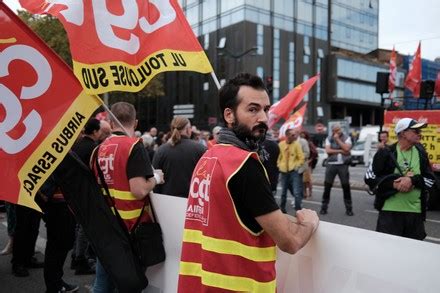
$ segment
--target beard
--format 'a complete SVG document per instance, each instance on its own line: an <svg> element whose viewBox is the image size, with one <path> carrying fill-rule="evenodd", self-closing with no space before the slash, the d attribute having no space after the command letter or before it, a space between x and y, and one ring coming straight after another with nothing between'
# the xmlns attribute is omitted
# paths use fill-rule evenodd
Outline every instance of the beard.
<svg viewBox="0 0 440 293"><path fill-rule="evenodd" d="M252 128L252 129L236 120L232 125L232 130L236 135L239 139L246 143L246 144L252 148L256 147L264 141L266 137L266 133L269 127L264 123L260 123Z"/></svg>

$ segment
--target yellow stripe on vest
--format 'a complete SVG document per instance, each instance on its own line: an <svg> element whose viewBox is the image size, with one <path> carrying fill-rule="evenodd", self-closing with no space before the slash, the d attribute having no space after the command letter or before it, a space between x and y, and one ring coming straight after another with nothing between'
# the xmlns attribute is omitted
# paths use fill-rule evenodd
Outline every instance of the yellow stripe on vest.
<svg viewBox="0 0 440 293"><path fill-rule="evenodd" d="M120 216L123 220L129 220L136 219L139 217L141 210L142 209L133 209L135 210L126 211L122 210L118 210L118 212ZM115 214L114 207L111 207L112 212ZM147 208L149 207L145 207L144 212Z"/></svg>
<svg viewBox="0 0 440 293"><path fill-rule="evenodd" d="M199 277L201 278L201 283L204 285L233 291L265 293L270 292L275 292L276 288L276 282L275 280L268 282L259 282L250 278L236 276L224 275L217 273L209 272L203 270L201 264L188 262L180 262L180 268L179 273L183 275Z"/></svg>
<svg viewBox="0 0 440 293"><path fill-rule="evenodd" d="M112 197L119 200L138 200L131 192L127 191L123 191L115 189L109 189L109 191Z"/></svg>
<svg viewBox="0 0 440 293"><path fill-rule="evenodd" d="M183 236L183 241L192 243L201 244L203 249L209 251L218 253L223 254L235 255L243 257L250 260L258 262L275 261L276 257L276 250L275 246L272 247L262 248L250 246L240 243L236 241L220 239L204 236L201 231L195 230L185 229Z"/></svg>

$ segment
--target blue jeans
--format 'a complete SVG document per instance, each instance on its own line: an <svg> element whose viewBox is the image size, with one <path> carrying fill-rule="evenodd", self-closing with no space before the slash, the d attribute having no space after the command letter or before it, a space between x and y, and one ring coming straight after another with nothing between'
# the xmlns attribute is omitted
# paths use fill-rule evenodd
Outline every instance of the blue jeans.
<svg viewBox="0 0 440 293"><path fill-rule="evenodd" d="M303 176L296 171L291 171L285 173L281 172L281 181L282 185L281 202L280 207L282 212L286 214L286 210L287 190L289 190L295 199L295 210L300 210L301 208L303 196Z"/></svg>
<svg viewBox="0 0 440 293"><path fill-rule="evenodd" d="M96 267L96 275L93 287L93 293L108 293L113 292L115 288L113 284L112 280L106 272L105 270L98 259L97 258Z"/></svg>

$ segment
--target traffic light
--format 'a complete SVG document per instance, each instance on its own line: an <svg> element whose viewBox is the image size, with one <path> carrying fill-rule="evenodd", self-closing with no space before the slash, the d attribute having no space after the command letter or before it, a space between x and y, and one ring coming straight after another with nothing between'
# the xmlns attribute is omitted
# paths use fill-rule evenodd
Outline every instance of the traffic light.
<svg viewBox="0 0 440 293"><path fill-rule="evenodd" d="M273 89L273 77L271 76L267 76L266 79L266 87L269 93L272 93Z"/></svg>

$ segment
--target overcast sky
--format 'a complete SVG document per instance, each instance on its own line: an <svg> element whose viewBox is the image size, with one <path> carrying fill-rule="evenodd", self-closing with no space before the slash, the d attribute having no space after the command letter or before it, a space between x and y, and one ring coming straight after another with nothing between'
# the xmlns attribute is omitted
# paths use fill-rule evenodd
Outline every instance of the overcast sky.
<svg viewBox="0 0 440 293"><path fill-rule="evenodd" d="M440 57L440 31L438 21L440 17L440 1L436 0L379 0L380 5L379 14L379 48L392 49L394 44L398 52L404 55L413 55L417 49L418 41L422 40L422 58L433 60L437 57ZM19 6L18 0L2 0L15 11Z"/></svg>

